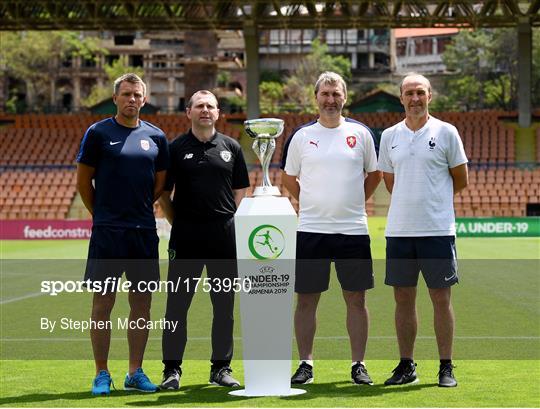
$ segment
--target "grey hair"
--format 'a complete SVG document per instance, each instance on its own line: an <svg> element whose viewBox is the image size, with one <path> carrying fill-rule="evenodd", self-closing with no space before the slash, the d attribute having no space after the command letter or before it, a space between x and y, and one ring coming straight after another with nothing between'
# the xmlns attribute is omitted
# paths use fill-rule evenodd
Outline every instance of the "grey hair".
<svg viewBox="0 0 540 409"><path fill-rule="evenodd" d="M410 72L406 74L405 75L402 79L399 86L400 94L401 95L402 94L402 90L403 84L406 79L410 77L418 77L423 78L426 82L428 86L428 91L431 95L432 89L431 84L428 78L423 75L416 72Z"/></svg>
<svg viewBox="0 0 540 409"><path fill-rule="evenodd" d="M321 74L317 80L315 86L315 94L317 94L319 89L322 84L328 84L333 85L340 84L346 96L347 94L347 87L345 82L341 75L330 71L326 71Z"/></svg>
<svg viewBox="0 0 540 409"><path fill-rule="evenodd" d="M115 95L118 95L121 83L124 82L128 82L133 84L137 84L138 83L142 84L143 91L143 95L146 96L146 85L141 78L137 75L133 73L127 73L115 79L113 86L113 90Z"/></svg>

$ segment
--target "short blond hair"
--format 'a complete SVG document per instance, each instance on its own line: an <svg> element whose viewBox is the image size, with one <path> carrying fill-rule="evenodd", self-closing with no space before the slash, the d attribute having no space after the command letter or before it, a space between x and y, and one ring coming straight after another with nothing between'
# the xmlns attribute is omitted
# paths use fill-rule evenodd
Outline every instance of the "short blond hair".
<svg viewBox="0 0 540 409"><path fill-rule="evenodd" d="M115 79L113 86L113 91L115 95L118 95L120 87L122 82L128 82L134 84L142 84L143 92L143 96L146 96L146 85L140 77L134 73L127 73Z"/></svg>

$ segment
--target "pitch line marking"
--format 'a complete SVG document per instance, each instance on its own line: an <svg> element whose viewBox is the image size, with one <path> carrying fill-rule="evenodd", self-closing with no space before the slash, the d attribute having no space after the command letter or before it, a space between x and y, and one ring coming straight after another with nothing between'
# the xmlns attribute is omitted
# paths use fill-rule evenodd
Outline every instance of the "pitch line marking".
<svg viewBox="0 0 540 409"><path fill-rule="evenodd" d="M4 338L0 339L0 342L81 342L89 342L89 338L61 338L57 337L53 338L44 337L40 338ZM462 340L540 340L540 336L458 336L453 339ZM316 340L349 340L348 336L329 336L327 337L315 337ZM188 341L210 341L211 337L188 337ZM395 339L395 336L372 336L368 339ZM112 337L111 341L125 341L126 337ZM147 341L161 341L162 337L149 337ZM418 336L417 339L435 339L435 336ZM241 341L242 337L234 337L234 340Z"/></svg>
<svg viewBox="0 0 540 409"><path fill-rule="evenodd" d="M42 296L47 294L40 292L35 292L37 293L32 293L21 296L3 300L0 300L0 305L4 305L10 303L19 301L27 299Z"/></svg>

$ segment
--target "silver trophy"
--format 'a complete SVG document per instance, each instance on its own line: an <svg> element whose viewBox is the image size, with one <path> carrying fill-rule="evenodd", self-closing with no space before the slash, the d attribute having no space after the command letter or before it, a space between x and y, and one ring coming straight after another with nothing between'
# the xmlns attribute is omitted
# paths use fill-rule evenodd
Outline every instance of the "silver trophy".
<svg viewBox="0 0 540 409"><path fill-rule="evenodd" d="M262 168L262 172L263 176L262 185L255 188L253 196L281 196L278 187L272 185L269 176L269 167L276 145L275 140L280 136L284 129L284 120L273 118L261 118L263 119L246 120L244 124L246 131L254 140L252 147L260 161Z"/></svg>

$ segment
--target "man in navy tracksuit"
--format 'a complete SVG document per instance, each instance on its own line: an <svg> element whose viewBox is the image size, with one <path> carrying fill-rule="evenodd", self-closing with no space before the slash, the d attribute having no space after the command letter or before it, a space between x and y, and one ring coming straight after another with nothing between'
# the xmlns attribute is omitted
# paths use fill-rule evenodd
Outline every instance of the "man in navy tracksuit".
<svg viewBox="0 0 540 409"><path fill-rule="evenodd" d="M93 226L89 249L85 280L90 280L95 290L100 283L107 290L93 293L92 321L110 323L110 315L115 302L116 290L111 279L120 277L125 270L127 279L131 282L133 291L129 292L130 315L129 320L135 323L150 320L151 293L146 290L146 283L159 280L158 239L152 203L160 196L164 185L169 159L167 140L163 132L151 124L139 119L139 113L146 100L146 85L136 74L126 74L115 80L113 100L117 107L117 115L96 123L89 127L82 140L78 156L77 183L83 202L93 217ZM158 389L143 372L141 367L148 334L148 328L129 328L128 332L129 356L129 370L124 383L125 389L154 392ZM91 328L91 338L97 374L92 387L93 395L109 395L111 378L108 368L108 356L111 333L110 328Z"/></svg>

